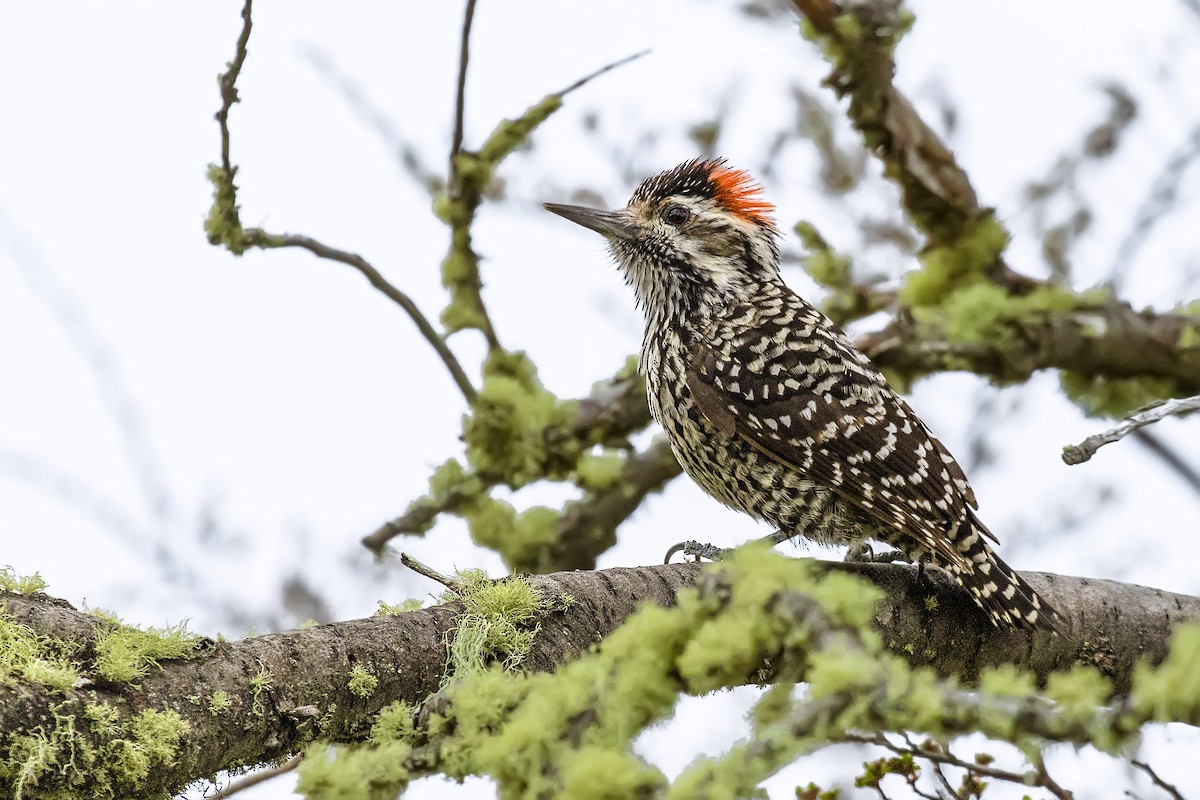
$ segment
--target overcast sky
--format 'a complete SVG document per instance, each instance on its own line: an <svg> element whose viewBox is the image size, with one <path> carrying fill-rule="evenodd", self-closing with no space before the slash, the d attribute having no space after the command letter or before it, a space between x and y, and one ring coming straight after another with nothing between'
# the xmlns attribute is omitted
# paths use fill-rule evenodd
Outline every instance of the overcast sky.
<svg viewBox="0 0 1200 800"><path fill-rule="evenodd" d="M462 398L406 316L350 269L298 252L253 252L240 259L207 244L202 226L211 199L205 166L219 157L216 76L233 54L241 4L229 1L186 4L9 4L0 15L0 353L0 563L47 577L50 593L154 626L189 618L195 631L236 637L320 615L339 620L370 614L377 601L427 595L437 587L363 554L357 541L424 491L430 467L458 453ZM752 22L719 2L482 3L477 15L468 88L466 144L478 145L497 122L606 63L650 47L653 53L579 90L500 171L507 200L482 209L476 232L490 307L504 345L530 351L552 391L575 397L618 368L641 341L641 319L598 238L541 211L540 204L586 186L610 205L623 204L638 179L697 155L686 128L726 108L720 151L735 165L758 168L775 132L795 118L792 84L835 104L819 82L828 69L789 17ZM917 25L898 50L898 83L946 133L981 196L1015 232L1009 263L1028 274L1046 274L1025 185L1045 178L1109 109L1102 85L1115 80L1137 99L1139 115L1112 161L1082 169L1076 187L1096 216L1073 255L1077 287L1103 281L1119 265L1124 298L1164 308L1197 296L1196 167L1181 184L1179 207L1120 265L1116 255L1169 160L1200 125L1200 18L1183 3L1150 3L1136 13L1077 2L916 3ZM424 189L399 162L401 145L441 175L449 146L461 6L290 2L260 5L231 125L244 222L306 235L364 255L435 318L445 301L436 270L447 241ZM997 392L973 376L947 375L919 383L912 404L970 471L987 522L1005 543L1001 553L1016 567L1139 582L1178 592L1200 593L1194 557L1198 495L1134 441L1114 445L1085 466L1064 467L1059 449L1103 428L1061 397L1054 374L1039 375L1026 389ZM763 181L786 231L800 218L815 221L833 244L860 255L860 273L893 276L916 263L887 248L864 249L858 219L895 213L895 193L876 176L840 200L821 193L812 145L793 142ZM704 496L684 478L638 512L601 566L648 564L683 537L732 545L767 531ZM675 721L645 735L640 750L673 776L698 752L720 753L739 733L754 689L683 702ZM401 545L438 568L480 566L502 575L500 559L472 546L461 523L447 519L426 539ZM1155 795L1118 764L1088 751L1056 750L1051 766L1060 782L1081 789L1130 785ZM1200 742L1193 730L1177 725L1149 736L1160 773L1184 790L1200 791L1200 778L1181 755ZM795 766L768 783L774 798L805 782L848 775L862 757L848 750ZM1197 468L1195 420L1167 420L1156 431ZM486 785L425 782L411 798L488 796ZM451 340L465 364L477 364L481 344L469 331ZM518 505L562 501L560 487L536 487L517 496ZM288 778L244 796L290 797ZM812 283L796 268L786 274L797 290L817 300ZM941 122L944 103L957 110L953 131ZM990 431L978 431L979 408L989 408Z"/></svg>

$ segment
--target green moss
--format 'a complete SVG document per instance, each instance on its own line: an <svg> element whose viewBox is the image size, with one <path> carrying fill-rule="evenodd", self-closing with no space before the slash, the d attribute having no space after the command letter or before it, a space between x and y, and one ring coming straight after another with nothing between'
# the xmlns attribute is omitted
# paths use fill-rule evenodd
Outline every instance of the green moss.
<svg viewBox="0 0 1200 800"><path fill-rule="evenodd" d="M220 716L228 712L232 706L232 701L230 695L225 690L216 690L209 696L209 713L215 716Z"/></svg>
<svg viewBox="0 0 1200 800"><path fill-rule="evenodd" d="M981 691L991 696L1021 698L1032 696L1035 691L1035 683L1034 676L1029 672L1020 670L1012 665L1002 665L995 668L985 670L981 676L979 684Z"/></svg>
<svg viewBox="0 0 1200 800"><path fill-rule="evenodd" d="M938 305L953 289L980 281L996 263L1009 241L1009 233L990 212L968 222L959 229L955 239L933 243L920 254L922 269L908 275L899 293L901 302L910 308Z"/></svg>
<svg viewBox="0 0 1200 800"><path fill-rule="evenodd" d="M103 612L94 612L106 622L100 633L95 646L96 653L95 668L98 675L105 680L116 683L122 683L135 681L146 675L151 667L158 667L160 661L186 658L192 655L198 637L187 630L186 623L166 627L141 629L124 624L114 616Z"/></svg>
<svg viewBox="0 0 1200 800"><path fill-rule="evenodd" d="M602 454L585 453L581 456L575 467L574 480L580 487L592 491L599 491L607 488L620 479L627 459L613 451L606 451Z"/></svg>
<svg viewBox="0 0 1200 800"><path fill-rule="evenodd" d="M16 622L0 603L0 686L13 684L21 680L42 685L56 691L65 692L80 684L83 680L76 662L70 658L73 647L49 637L38 636L29 627Z"/></svg>
<svg viewBox="0 0 1200 800"><path fill-rule="evenodd" d="M413 720L414 710L406 701L395 701L380 711L372 728L368 739L375 744L382 744L390 742L411 742L415 736L416 732Z"/></svg>
<svg viewBox="0 0 1200 800"><path fill-rule="evenodd" d="M849 258L835 251L827 242L811 222L802 221L797 223L794 229L806 251L802 262L805 270L814 281L827 289L836 290L847 289L851 284L851 262Z"/></svg>
<svg viewBox="0 0 1200 800"><path fill-rule="evenodd" d="M5 758L0 763L0 784L13 787L15 798L25 797L27 791L36 796L74 797L81 796L76 789L85 789L89 797L127 796L140 787L153 767L173 764L181 738L190 728L175 711L147 709L123 721L116 709L100 704L86 704L83 710L83 718L99 742L76 735L76 717L65 703L52 709L53 727L39 726L13 737ZM39 790L38 782L52 770L56 785L70 787L55 794Z"/></svg>
<svg viewBox="0 0 1200 800"><path fill-rule="evenodd" d="M1153 378L1149 377L1117 379L1100 376L1088 376L1070 371L1063 371L1060 376L1060 383L1065 393L1089 415L1098 416L1121 417L1147 405L1174 396L1176 388L1174 382L1167 378Z"/></svg>
<svg viewBox="0 0 1200 800"><path fill-rule="evenodd" d="M1134 707L1145 717L1162 722L1183 722L1193 725L1200 725L1200 668L1200 624L1194 623L1179 626L1172 632L1168 656L1158 667L1152 667L1145 663L1139 664L1135 670L1131 696Z"/></svg>
<svg viewBox="0 0 1200 800"><path fill-rule="evenodd" d="M986 344L1002 351L1015 334L1014 323L1030 320L1040 314L1066 311L1076 307L1082 302L1080 297L1067 290L1056 287L1041 287L1024 296L1011 295L1002 288L990 282L977 282L957 288L944 296L939 309L919 309L914 312L919 321L938 321L947 338L952 341L970 344Z"/></svg>
<svg viewBox="0 0 1200 800"><path fill-rule="evenodd" d="M535 507L519 514L508 502L488 498L477 500L461 512L468 524L472 539L478 545L492 549L499 553L510 570L521 572L537 572L547 547L556 542L561 514L557 511L547 507Z"/></svg>
<svg viewBox="0 0 1200 800"><path fill-rule="evenodd" d="M467 328L486 329L487 323L480 294L479 259L473 248L470 225L498 166L510 153L525 142L536 127L561 107L562 97L556 94L544 98L515 120L504 119L492 132L478 152L463 149L456 158L456 184L451 192L441 194L434 199L433 213L451 227L451 245L441 267L443 285L450 291L450 301L441 314L441 321L449 333Z"/></svg>
<svg viewBox="0 0 1200 800"><path fill-rule="evenodd" d="M204 226L210 243L224 246L235 255L242 255L248 247L240 219L238 206L236 200L236 187L234 183L237 167L233 167L229 172L215 164L209 164L207 176L213 187L213 202Z"/></svg>
<svg viewBox="0 0 1200 800"><path fill-rule="evenodd" d="M579 800L626 800L630 798L647 796L665 788L667 782L663 774L632 753L624 753L598 747L583 746L564 755L561 765L562 796Z"/></svg>
<svg viewBox="0 0 1200 800"><path fill-rule="evenodd" d="M1091 714L1099 707L1105 704L1112 695L1112 685L1095 667L1084 665L1077 665L1066 673L1053 673L1048 677L1045 694L1050 699L1055 701L1066 711L1073 714Z"/></svg>
<svg viewBox="0 0 1200 800"><path fill-rule="evenodd" d="M4 591L22 595L31 595L42 591L47 585L38 572L28 576L18 576L12 568L7 566L0 569L0 591Z"/></svg>
<svg viewBox="0 0 1200 800"><path fill-rule="evenodd" d="M374 693L378 686L378 678L369 669L362 665L355 665L351 671L347 686L351 693L361 698L365 698Z"/></svg>
<svg viewBox="0 0 1200 800"><path fill-rule="evenodd" d="M318 743L311 746L298 770L297 792L310 800L393 800L407 787L410 777L404 761L411 751L407 743L391 742L379 746L333 747Z"/></svg>
<svg viewBox="0 0 1200 800"><path fill-rule="evenodd" d="M399 615L423 609L423 601L419 599L407 599L398 604L389 604L382 600L378 601L378 607L372 616L380 616Z"/></svg>
<svg viewBox="0 0 1200 800"><path fill-rule="evenodd" d="M273 688L273 677L260 659L258 672L248 680L252 691L252 705L251 712L256 716L262 716L265 712L264 694Z"/></svg>
<svg viewBox="0 0 1200 800"><path fill-rule="evenodd" d="M500 664L507 670L516 668L528 653L538 630L537 619L544 607L542 597L527 580L519 576L495 581L488 580L476 571L458 574L461 590L453 596L464 604L464 612L449 635L448 676L461 677L486 670L491 664Z"/></svg>
<svg viewBox="0 0 1200 800"><path fill-rule="evenodd" d="M556 397L542 386L531 361L522 353L510 354L493 354L485 364L483 385L471 413L464 418L463 434L469 464L477 473L494 476L516 488L543 477L563 477L574 465L574 458L562 459L562 454L549 451L546 444L546 431L553 426L567 424L577 410L574 403L559 403Z"/></svg>

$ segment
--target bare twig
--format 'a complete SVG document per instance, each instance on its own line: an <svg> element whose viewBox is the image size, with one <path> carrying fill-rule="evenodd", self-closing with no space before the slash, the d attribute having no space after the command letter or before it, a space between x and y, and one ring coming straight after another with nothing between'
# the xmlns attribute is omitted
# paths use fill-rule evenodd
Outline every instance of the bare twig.
<svg viewBox="0 0 1200 800"><path fill-rule="evenodd" d="M462 148L464 133L465 99L465 90L469 59L469 42L476 4L476 0L467 0L463 21L461 37L459 67L456 92L454 129L449 158L449 193L453 196L457 193L459 186L459 170L458 157Z"/></svg>
<svg viewBox="0 0 1200 800"><path fill-rule="evenodd" d="M231 783L223 789L210 796L210 800L223 800L252 787L296 769L303 760L303 754L299 753L291 757L284 763L250 773Z"/></svg>
<svg viewBox="0 0 1200 800"><path fill-rule="evenodd" d="M437 353L449 371L460 391L468 402L474 402L477 392L445 339L433 326L410 297L385 279L379 271L360 255L330 247L308 236L289 234L272 234L257 228L249 228L244 234L248 244L266 249L293 247L304 249L321 258L345 264L357 270L378 290L402 308L414 322L422 335Z"/></svg>
<svg viewBox="0 0 1200 800"><path fill-rule="evenodd" d="M1134 431L1158 421L1169 415L1177 414L1200 410L1200 395L1184 399L1171 399L1145 410L1132 414L1111 430L1091 436L1078 444L1064 447L1062 457L1063 461L1070 465L1082 463L1088 460L1103 446L1117 441Z"/></svg>
<svg viewBox="0 0 1200 800"><path fill-rule="evenodd" d="M559 96L563 97L582 87L591 81L610 71L640 58L650 53L650 49L646 49L622 58L608 64L581 78L559 92Z"/></svg>
<svg viewBox="0 0 1200 800"><path fill-rule="evenodd" d="M236 44L234 61L228 63L228 69L219 77L222 99L222 105L216 114L221 134L221 150L222 166L232 182L234 170L231 164L230 149L230 137L228 125L228 116L233 104L239 101L236 83L248 54L248 42L252 26L252 0L245 0L242 12L243 27Z"/></svg>
<svg viewBox="0 0 1200 800"><path fill-rule="evenodd" d="M291 234L271 234L259 228L243 229L236 199L237 190L234 180L238 168L231 163L228 117L232 105L239 100L236 83L246 58L251 26L251 0L246 0L242 13L244 25L236 47L234 59L219 79L222 104L216 115L221 135L221 167L210 167L210 177L216 185L214 204L206 227L210 242L223 245L238 256L251 247L265 248L300 247L320 257L349 265L360 271L373 285L401 307L410 317L444 362L467 401L472 403L477 393L445 340L432 326L410 297L386 281L379 272L360 256L327 246L309 237Z"/></svg>
<svg viewBox="0 0 1200 800"><path fill-rule="evenodd" d="M1014 783L1026 786L1026 775L962 760L947 750L942 752L920 746L914 742L905 734L906 746L897 745L881 733L866 735L853 733L843 737L846 741L883 747L899 755L907 755L928 760L933 763L957 767L972 771L982 776ZM947 783L946 788L953 793L957 794Z"/></svg>
<svg viewBox="0 0 1200 800"><path fill-rule="evenodd" d="M401 553L401 562L410 569L444 586L454 592L461 593L461 587L460 583L449 577L440 573L405 553Z"/></svg>
<svg viewBox="0 0 1200 800"><path fill-rule="evenodd" d="M1049 791L1053 795L1060 800L1073 800L1074 794L1059 784L1050 776L1046 767L1043 752L1039 751L1035 757L1035 766L1038 779L1038 784Z"/></svg>
<svg viewBox="0 0 1200 800"><path fill-rule="evenodd" d="M1131 765L1143 772L1150 778L1155 785L1167 793L1174 800L1186 800L1175 786L1164 781L1153 769L1149 764L1138 760L1130 760Z"/></svg>

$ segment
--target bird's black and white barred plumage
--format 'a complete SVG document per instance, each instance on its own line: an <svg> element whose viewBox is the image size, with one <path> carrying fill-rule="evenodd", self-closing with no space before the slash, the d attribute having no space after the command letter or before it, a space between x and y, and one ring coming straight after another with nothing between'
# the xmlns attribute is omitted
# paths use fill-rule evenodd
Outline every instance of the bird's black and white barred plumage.
<svg viewBox="0 0 1200 800"><path fill-rule="evenodd" d="M771 209L745 174L716 161L696 160L642 182L626 208L612 213L549 205L553 211L605 234L646 315L646 332L641 355L651 411L665 429L682 467L703 489L722 502L795 535L830 543L855 543L871 537L950 571L998 626L1053 627L1054 613L1025 581L995 555L985 540L993 537L976 515L977 502L964 474L951 455L838 326L788 288L779 276L778 234L769 215Z"/></svg>

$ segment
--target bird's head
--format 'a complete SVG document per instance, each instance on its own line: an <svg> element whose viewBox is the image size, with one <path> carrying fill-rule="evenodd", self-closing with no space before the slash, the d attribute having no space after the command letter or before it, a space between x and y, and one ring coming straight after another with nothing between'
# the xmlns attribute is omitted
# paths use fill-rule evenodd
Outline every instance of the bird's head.
<svg viewBox="0 0 1200 800"><path fill-rule="evenodd" d="M693 160L641 182L625 208L611 211L547 203L544 208L605 236L614 256L648 316L683 315L686 319L736 302L763 282L778 280L778 232L772 218L773 206L761 198L759 186L744 172L727 166L723 160Z"/></svg>

